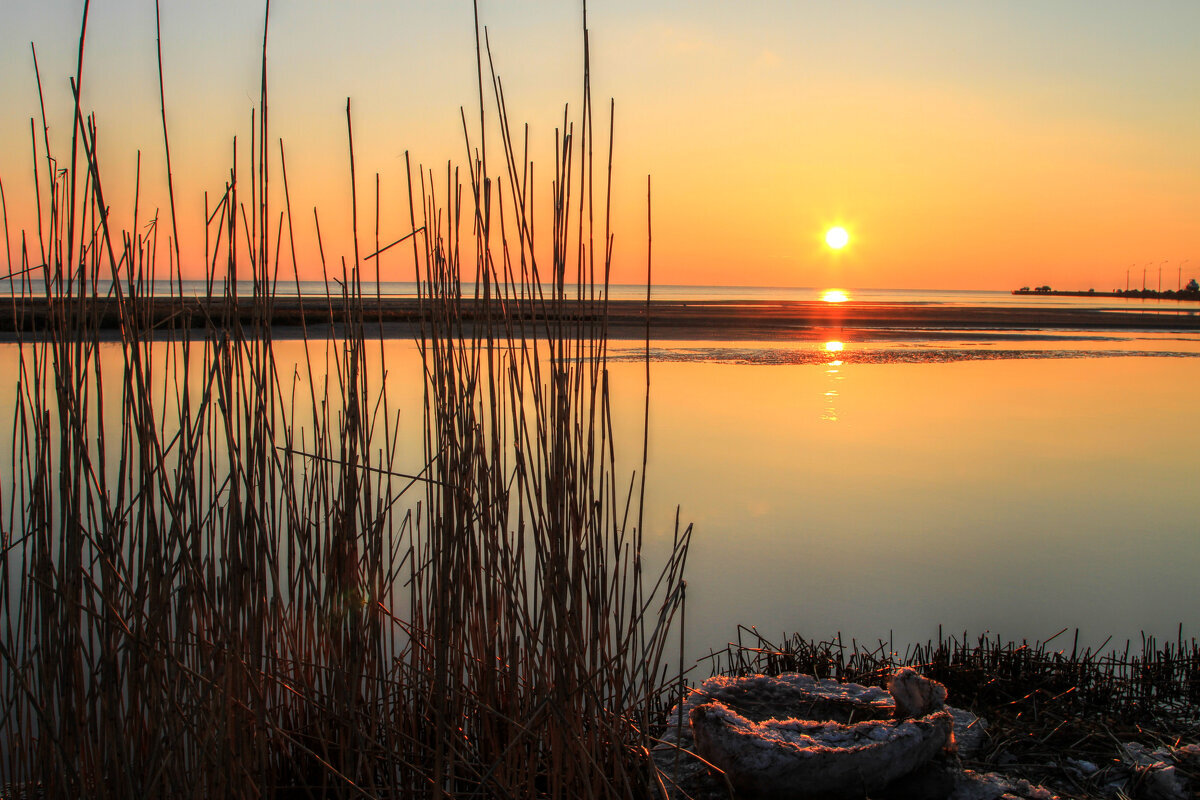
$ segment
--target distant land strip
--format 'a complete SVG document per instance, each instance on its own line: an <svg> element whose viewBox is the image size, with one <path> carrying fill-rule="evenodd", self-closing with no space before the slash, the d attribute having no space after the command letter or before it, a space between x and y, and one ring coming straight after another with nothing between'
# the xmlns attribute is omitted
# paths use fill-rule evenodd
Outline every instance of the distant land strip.
<svg viewBox="0 0 1200 800"><path fill-rule="evenodd" d="M1031 296L1106 297L1126 299L1148 299L1186 301L1200 301L1200 290L1183 289L1179 290L1162 290L1140 289L1116 290L1109 292L1098 292L1094 290L1056 290L1045 288L1032 289L1024 288L1012 290L1011 294L1021 296Z"/></svg>
<svg viewBox="0 0 1200 800"><path fill-rule="evenodd" d="M533 336L558 323L600 325L607 307L607 330L612 339L642 339L649 327L651 339L777 340L826 338L842 329L892 330L1033 331L1091 330L1200 331L1200 308L1172 304L1135 309L1003 307L923 303L788 301L767 300L651 301L613 300L606 303L569 301L559 308L550 303L463 300L449 309L467 335L483 330L489 319L500 333L506 318ZM232 304L223 298L141 298L133 307L140 328L165 337L173 330L241 327L247 331L259 324L268 325L276 338L300 337L303 326L313 338L337 333L349 314L341 298L289 297L260 301L243 298ZM54 300L27 297L0 300L0 337L13 341L19 333L37 338L44 331L53 315L67 315L86 328L112 332L104 335L119 338L118 301L112 298ZM361 319L365 335L398 338L420 336L421 323L431 313L423 300L410 298L363 298Z"/></svg>
<svg viewBox="0 0 1200 800"><path fill-rule="evenodd" d="M1127 357L1175 359L1199 359L1200 352L1153 350L1048 348L997 349L973 347L914 347L902 345L894 347L852 347L832 353L822 348L772 347L758 344L740 347L721 342L722 346L683 346L679 344L646 348L640 344L609 350L608 357L609 362L641 362L648 356L651 361L685 363L715 363L753 365L912 364L945 363L968 361L1095 359Z"/></svg>

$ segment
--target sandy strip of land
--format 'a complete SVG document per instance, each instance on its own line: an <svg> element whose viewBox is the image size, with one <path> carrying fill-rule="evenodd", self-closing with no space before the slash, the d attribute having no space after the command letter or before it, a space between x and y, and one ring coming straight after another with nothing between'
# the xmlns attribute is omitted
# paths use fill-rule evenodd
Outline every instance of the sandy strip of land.
<svg viewBox="0 0 1200 800"><path fill-rule="evenodd" d="M805 301L655 301L651 302L620 300L603 305L568 303L559 310L548 304L511 303L506 306L509 320L531 332L557 328L560 318L566 326L599 327L607 310L607 329L611 339L642 339L647 333L655 340L822 340L859 332L872 338L945 338L963 333L997 332L1006 338L1019 338L1023 333L1081 331L1200 331L1200 306L1192 303L1158 303L1137 309L1111 310L1088 307L987 306ZM279 297L265 309L243 299L234 311L218 300L164 298L139 301L138 317L161 332L184 325L199 330L210 324L222 328L268 319L275 337L299 336L302 320L310 336L323 336L343 323L347 315L341 299ZM418 336L428 312L416 298L363 298L364 335L397 338ZM45 329L47 315L54 313L45 298L0 301L0 334L11 340L17 330L35 333ZM501 332L505 313L498 304L487 305L466 300L452 310L467 332L491 322ZM116 331L120 320L114 300L87 300L87 315L94 314L100 329ZM78 313L84 308L73 301L58 309Z"/></svg>
<svg viewBox="0 0 1200 800"><path fill-rule="evenodd" d="M1172 304L1160 313L1133 311L1112 312L1091 308L1062 308L963 306L943 304L901 304L856 302L834 303L807 301L780 302L761 301L732 303L714 302L673 302L651 303L650 328L652 339L773 340L824 340L861 331L872 338L909 338L915 331L931 337L956 337L960 331L1020 333L1039 331L1097 330L1200 331L1200 307ZM616 338L639 338L645 335L646 304L619 303L609 313L610 332Z"/></svg>

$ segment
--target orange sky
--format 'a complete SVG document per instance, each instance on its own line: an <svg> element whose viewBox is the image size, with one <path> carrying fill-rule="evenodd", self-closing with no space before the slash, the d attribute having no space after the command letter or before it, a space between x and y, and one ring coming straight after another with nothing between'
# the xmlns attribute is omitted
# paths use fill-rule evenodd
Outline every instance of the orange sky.
<svg viewBox="0 0 1200 800"><path fill-rule="evenodd" d="M595 5L589 10L598 132L607 128L607 98L616 98L615 281L638 282L645 270L645 175L653 175L655 282L684 284L1008 289L1023 285L1110 289L1162 268L1164 289L1200 272L1200 52L1189 33L1200 29L1200 6L1190 0L1162 0L1145 5L1055 1L1013 4L913 2L899 7L881 1L847 4L761 3L748 10L717 2ZM465 161L460 106L475 120L474 45L470 5L365 1L347 5L300 0L273 8L270 45L271 131L285 141L304 277L316 277L312 207L318 205L330 260L351 254L344 104L352 96L366 238L373 240L374 174L380 173L382 239L408 231L403 152L444 176L446 160ZM222 191L235 133L246 146L258 89L261 10L221 0L203 4L163 3L164 65L185 262L199 261L204 191ZM143 151L143 210L164 200L152 2L124 0L92 7L83 104L97 113L107 196L120 225L130 224L137 150ZM0 165L10 226L33 230L29 119L38 111L28 42L37 42L55 152L66 159L70 129L69 90L82 2L18 3L0 38ZM549 198L554 127L580 96L579 8L541 0L520 5L483 2L480 7L515 124L528 121L542 202ZM851 245L836 255L823 245L823 231L836 222L852 232ZM397 257L384 277L409 278L412 265Z"/></svg>

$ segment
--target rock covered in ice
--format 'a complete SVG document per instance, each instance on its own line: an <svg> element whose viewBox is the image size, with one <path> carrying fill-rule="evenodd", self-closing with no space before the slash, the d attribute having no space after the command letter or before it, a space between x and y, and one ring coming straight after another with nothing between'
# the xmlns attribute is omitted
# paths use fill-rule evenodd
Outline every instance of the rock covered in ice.
<svg viewBox="0 0 1200 800"><path fill-rule="evenodd" d="M942 710L914 720L868 720L856 723L795 719L752 722L718 701L698 706L691 711L690 720L699 755L723 770L736 789L766 798L802 797L840 794L857 795L880 788L926 763L952 740L953 716Z"/></svg>
<svg viewBox="0 0 1200 800"><path fill-rule="evenodd" d="M920 717L943 708L947 694L945 686L938 682L925 678L911 668L905 667L893 673L889 681L888 688L895 705L895 719L907 719Z"/></svg>
<svg viewBox="0 0 1200 800"><path fill-rule="evenodd" d="M968 770L962 770L955 777L953 791L947 796L947 800L1060 800L1059 796L1054 794L1042 786L1034 784L1024 779L1016 779L995 773L978 773Z"/></svg>
<svg viewBox="0 0 1200 800"><path fill-rule="evenodd" d="M721 769L735 788L748 795L770 797L852 794L877 789L923 765L940 751L953 747L954 716L933 708L944 704L945 688L910 671L900 677L898 684L906 699L907 714L923 711L918 719L894 719L896 704L892 695L882 689L792 673L776 677L710 678L674 711L676 731L689 730L696 754ZM664 738L669 744L682 737L670 729Z"/></svg>
<svg viewBox="0 0 1200 800"><path fill-rule="evenodd" d="M1132 772L1130 794L1140 800L1185 800L1194 796L1194 788L1189 778L1200 764L1200 745L1193 744L1178 748L1159 747L1153 750L1136 742L1123 744L1124 760Z"/></svg>
<svg viewBox="0 0 1200 800"><path fill-rule="evenodd" d="M817 678L801 673L785 673L778 676L757 675L739 678L716 676L705 681L689 698L690 708L708 702L721 702L751 720L758 721L775 718L829 719L844 722L868 718L883 719L893 716L894 703L890 694L882 688Z"/></svg>
<svg viewBox="0 0 1200 800"><path fill-rule="evenodd" d="M959 756L964 759L972 759L981 752L987 740L987 723L984 719L969 711L946 705L946 710L951 713L954 718L954 735L956 750Z"/></svg>
<svg viewBox="0 0 1200 800"><path fill-rule="evenodd" d="M694 800L728 800L729 794L723 777L710 770L704 760L696 755L696 746L689 717L692 710L700 705L715 701L721 702L753 722L774 718L802 717L842 721L891 718L893 709L892 697L883 689L823 679L800 673L786 673L775 677L758 675L739 678L724 676L711 677L689 693L668 715L668 724L653 755L672 797L688 797Z"/></svg>
<svg viewBox="0 0 1200 800"><path fill-rule="evenodd" d="M864 722L895 726L893 698L883 689L789 673L777 677L753 676L744 678L716 677L706 680L671 711L661 744L652 753L670 798L681 800L730 800L727 776L709 768L698 744L690 720L693 709L716 702L752 723L807 718L812 724L805 735L811 736L813 730L837 721L843 728ZM963 769L954 758L936 757L870 795L881 800L911 800L915 798L945 798L949 800L1050 800L1054 796L1043 788L991 774L978 774ZM953 718L954 739L964 756L981 747L986 737L986 722L970 713L947 705L944 712ZM758 796L778 797L785 793L772 787L762 792L742 787L735 795L741 800ZM851 784L834 788L830 794L848 793L862 795L862 782L856 775ZM839 733L843 742L853 739L853 734ZM813 796L811 787L797 796ZM873 742L869 735L859 742Z"/></svg>

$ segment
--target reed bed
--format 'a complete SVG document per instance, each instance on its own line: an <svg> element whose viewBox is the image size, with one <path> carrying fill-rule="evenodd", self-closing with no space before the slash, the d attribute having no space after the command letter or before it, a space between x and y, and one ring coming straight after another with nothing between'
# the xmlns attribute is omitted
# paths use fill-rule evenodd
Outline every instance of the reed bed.
<svg viewBox="0 0 1200 800"><path fill-rule="evenodd" d="M654 727L678 682L665 672L691 530L677 527L663 564L643 561L642 476L618 466L609 404L604 309L614 245L607 218L612 128L610 107L607 173L595 176L585 11L583 103L556 134L548 244L535 238L533 162L515 147L485 38L478 47L480 115L476 142L464 117L468 167L408 171L409 209L396 244L380 247L378 200L372 253L362 255L352 108L346 107L349 178L353 191L354 253L324 268L331 333L304 330L304 362L282 372L270 323L279 281L300 280L284 146L269 135L266 14L264 23L262 88L248 147L238 140L224 190L206 214L203 325L181 292L186 263L176 229L166 110L162 129L171 199L168 219L135 207L124 228L104 198L94 125L80 93L87 14L85 5L70 154L51 153L48 136L33 136L39 230L20 234L13 276L17 374L9 484L0 488L4 559L0 563L0 788L5 797L644 797L663 791L648 754ZM424 410L422 469L403 472L398 409L383 387L388 368L370 276L380 277L385 252L420 283ZM503 143L499 177L488 172L488 125ZM466 302L486 309L485 319L462 324ZM163 298L151 290L161 276L180 289ZM103 329L110 312L118 315L119 339ZM22 319L22 310L44 302L43 313Z"/></svg>
<svg viewBox="0 0 1200 800"><path fill-rule="evenodd" d="M1143 637L1139 649L1127 641L1122 649L1110 648L1108 640L1096 648L1079 648L1077 630L1069 648L1054 647L1067 632L1067 628L1045 641L1003 642L1000 638L942 635L935 641L909 646L900 654L886 641L870 645L853 640L848 646L840 639L819 642L795 634L776 645L764 638L756 629L739 627L739 641L708 657L715 673L735 675L768 674L796 671L843 680L883 685L891 672L902 666L912 666L946 685L960 705L1028 702L1032 711L1039 702L1072 713L1130 720L1192 716L1200 699L1200 642L1182 639L1182 629L1176 641L1160 642L1153 637Z"/></svg>

